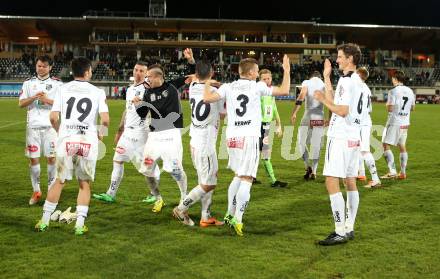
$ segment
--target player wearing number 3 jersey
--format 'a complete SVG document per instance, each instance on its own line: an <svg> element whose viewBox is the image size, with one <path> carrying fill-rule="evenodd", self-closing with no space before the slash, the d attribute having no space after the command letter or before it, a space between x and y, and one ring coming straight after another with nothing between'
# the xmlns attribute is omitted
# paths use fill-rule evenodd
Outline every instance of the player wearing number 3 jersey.
<svg viewBox="0 0 440 279"><path fill-rule="evenodd" d="M37 231L43 231L48 227L50 216L56 208L65 180L71 180L74 172L79 182L79 190L76 209L77 215L77 221L75 227L75 234L81 235L87 231L84 221L87 216L90 197L90 182L94 180L95 168L98 155L98 144L103 132L98 130L96 123L99 114L102 125L108 127L109 123L109 116L105 92L89 83L92 73L91 62L85 58L77 58L72 61L72 70L75 80L60 87L56 93L50 119L52 125L58 133L58 138L56 154L57 177L55 182L48 193L43 209L43 216L36 226Z"/></svg>
<svg viewBox="0 0 440 279"><path fill-rule="evenodd" d="M212 90L211 86L212 80L205 83L204 95L203 100L209 103L216 102L222 99L226 101L227 116L228 120L226 133L229 159L228 167L236 174L230 185L228 191L228 210L225 217L225 221L231 225L239 236L243 235L242 229L243 229L242 217L250 199L250 190L253 180L256 176L259 160L259 141L261 125L261 97L273 95L288 95L290 87L290 69L289 58L285 55L283 59L283 64L284 74L282 83L280 87L269 87L263 82L256 82L259 70L256 59L244 59L240 61L239 68L240 79L231 83L227 83L221 86L216 92Z"/></svg>

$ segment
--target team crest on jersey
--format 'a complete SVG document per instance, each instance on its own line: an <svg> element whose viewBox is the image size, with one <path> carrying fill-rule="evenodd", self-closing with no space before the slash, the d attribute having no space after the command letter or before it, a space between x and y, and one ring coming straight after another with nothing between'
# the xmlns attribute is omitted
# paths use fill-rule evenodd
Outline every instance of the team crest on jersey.
<svg viewBox="0 0 440 279"><path fill-rule="evenodd" d="M135 94L135 96L140 96L141 92L140 91L136 91Z"/></svg>
<svg viewBox="0 0 440 279"><path fill-rule="evenodd" d="M46 90L49 91L52 89L52 85L50 84L46 84Z"/></svg>
<svg viewBox="0 0 440 279"><path fill-rule="evenodd" d="M162 92L162 95L165 99L168 95L168 90L166 90Z"/></svg>

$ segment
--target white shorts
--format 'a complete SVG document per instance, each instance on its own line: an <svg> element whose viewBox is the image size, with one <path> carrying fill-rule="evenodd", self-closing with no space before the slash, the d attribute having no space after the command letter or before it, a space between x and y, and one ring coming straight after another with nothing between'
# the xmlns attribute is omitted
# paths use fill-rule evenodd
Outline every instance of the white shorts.
<svg viewBox="0 0 440 279"><path fill-rule="evenodd" d="M259 162L259 137L251 136L246 137L227 138L228 153L229 155L228 168L235 172L236 175L241 176L250 176L256 178Z"/></svg>
<svg viewBox="0 0 440 279"><path fill-rule="evenodd" d="M163 169L167 172L171 173L181 171L183 170L182 161L183 152L180 129L176 128L157 132L150 132L145 145L143 155L143 161L141 166L139 172L150 177L154 177L154 171L157 165L157 162L160 158L163 162Z"/></svg>
<svg viewBox="0 0 440 279"><path fill-rule="evenodd" d="M191 156L194 167L196 169L198 177L198 184L205 185L217 185L217 180L218 164L216 151L209 153L205 152L199 148L191 146Z"/></svg>
<svg viewBox="0 0 440 279"><path fill-rule="evenodd" d="M371 126L361 126L361 136L360 151L363 152L370 152L370 142L371 130Z"/></svg>
<svg viewBox="0 0 440 279"><path fill-rule="evenodd" d="M388 144L395 146L399 144L400 145L405 145L406 143L408 130L409 126L389 125L387 125L387 126L384 130L382 137L382 142Z"/></svg>
<svg viewBox="0 0 440 279"><path fill-rule="evenodd" d="M43 153L45 157L55 157L56 153L55 154L56 149L57 135L56 131L52 127L30 128L28 126L26 133L26 146L25 155L29 158L39 158L41 155L41 149L43 149Z"/></svg>
<svg viewBox="0 0 440 279"><path fill-rule="evenodd" d="M139 171L141 164L143 157L143 153L145 145L147 140L148 132L146 131L136 131L128 129L123 132L117 144L114 155L113 161L130 162L130 160Z"/></svg>
<svg viewBox="0 0 440 279"><path fill-rule="evenodd" d="M78 180L85 180L94 181L96 163L98 151L98 140L96 136L74 135L59 139L57 146L57 155L56 159L57 173L57 177L63 184L65 180L72 180L73 172Z"/></svg>
<svg viewBox="0 0 440 279"><path fill-rule="evenodd" d="M327 146L323 174L324 176L328 176L342 178L353 177L357 177L358 175L360 152L360 140L353 141L345 139L340 139L331 137L327 137Z"/></svg>
<svg viewBox="0 0 440 279"><path fill-rule="evenodd" d="M299 126L298 130L297 139L297 144L296 148L300 155L302 156L306 150L308 144L310 148L308 151L310 159L315 160L319 160L322 143L322 140L324 136L324 120L312 120L309 125L305 126L303 125ZM319 124L317 125L311 125L314 124Z"/></svg>

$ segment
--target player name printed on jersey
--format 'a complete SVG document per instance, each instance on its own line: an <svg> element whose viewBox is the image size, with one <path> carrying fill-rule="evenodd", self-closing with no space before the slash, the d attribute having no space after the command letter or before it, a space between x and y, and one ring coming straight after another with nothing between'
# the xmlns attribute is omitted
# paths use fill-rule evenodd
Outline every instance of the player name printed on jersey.
<svg viewBox="0 0 440 279"><path fill-rule="evenodd" d="M408 87L403 85L399 85L394 88L388 93L388 98L387 105L393 105L393 111L389 114L388 118L387 125L393 125L406 126L410 125L410 115L412 107L415 105L415 97L413 91Z"/></svg>
<svg viewBox="0 0 440 279"><path fill-rule="evenodd" d="M263 82L257 82L252 80L240 79L231 83L224 84L217 90L222 99L226 100L226 104L228 119L226 134L227 138L250 136L260 137L261 119L261 96L272 96L272 88L270 88Z"/></svg>
<svg viewBox="0 0 440 279"><path fill-rule="evenodd" d="M143 100L143 96L145 91L146 90L142 82L141 84L133 85L128 88L126 94L126 111L124 127L126 129L132 129L138 131L144 131L149 129L149 124L146 120L141 118L136 111L135 106L132 101L136 96Z"/></svg>
<svg viewBox="0 0 440 279"><path fill-rule="evenodd" d="M58 88L63 83L57 79L49 77L43 80L36 77L26 80L23 84L21 93L18 100L23 100L34 96L37 94L42 92L46 94L47 98L53 100L55 96L55 93ZM27 123L28 127L32 128L45 127L51 127L49 116L52 105L46 104L39 100L35 100L32 104L27 107Z"/></svg>

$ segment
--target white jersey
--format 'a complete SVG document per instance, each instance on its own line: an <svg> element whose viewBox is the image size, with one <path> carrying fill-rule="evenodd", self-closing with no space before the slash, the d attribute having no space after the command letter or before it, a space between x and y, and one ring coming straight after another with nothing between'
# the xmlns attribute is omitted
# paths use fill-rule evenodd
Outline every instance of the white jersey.
<svg viewBox="0 0 440 279"><path fill-rule="evenodd" d="M340 138L341 139L360 140L360 122L362 110L366 109L366 105L362 101L362 81L357 73L351 73L351 74L343 76L338 81L334 98L334 105L340 105L349 106L349 113L345 118L334 113L332 113L327 134L328 137Z"/></svg>
<svg viewBox="0 0 440 279"><path fill-rule="evenodd" d="M364 105L366 102L366 109L363 109L361 115L361 126L372 126L371 114L372 112L371 93L371 92L368 86L364 81L362 84L362 90L363 96L362 100Z"/></svg>
<svg viewBox="0 0 440 279"><path fill-rule="evenodd" d="M263 81L257 82L253 80L241 79L230 83L223 84L217 91L221 97L221 98L226 100L226 105L228 120L226 134L227 138L250 136L261 137L261 96L272 96L273 87L268 87Z"/></svg>
<svg viewBox="0 0 440 279"><path fill-rule="evenodd" d="M189 96L191 108L191 124L190 128L191 144L192 146L197 147L203 145L203 143L213 144L215 146L220 118L220 113L223 109L224 102L220 101L213 103L205 103L203 100L203 95L205 86L204 83L199 83L193 82L189 88ZM211 86L211 92L217 92L217 88Z"/></svg>
<svg viewBox="0 0 440 279"><path fill-rule="evenodd" d="M410 115L412 107L415 105L415 97L413 91L408 87L403 85L399 85L394 88L388 93L388 98L387 105L393 105L393 111L389 114L388 118L387 125L394 125L405 126L410 125Z"/></svg>
<svg viewBox="0 0 440 279"><path fill-rule="evenodd" d="M104 91L85 81L74 80L59 87L56 93L52 110L61 113L61 122L58 134L60 139L61 138L73 135L85 135L93 138L97 138L97 123L98 113L108 112L108 107L106 103L106 96Z"/></svg>
<svg viewBox="0 0 440 279"><path fill-rule="evenodd" d="M320 120L324 119L324 107L322 103L314 99L314 95L315 91L319 90L320 91L325 92L325 85L323 81L317 77L313 77L312 79L306 80L302 83L302 86L306 86L308 90L305 99L306 102L305 107L304 117L307 117L311 119L316 120L314 119Z"/></svg>
<svg viewBox="0 0 440 279"><path fill-rule="evenodd" d="M139 84L137 85L133 85L128 88L126 94L126 112L124 126L124 130L131 129L138 131L149 131L149 124L146 120L141 118L138 114L132 100L137 96L142 99L145 91L145 88L143 84Z"/></svg>
<svg viewBox="0 0 440 279"><path fill-rule="evenodd" d="M22 90L19 97L19 100L23 100L36 95L37 93L44 92L49 99L53 100L57 89L63 83L57 79L50 77L42 80L37 77L33 77L27 80L23 83ZM49 116L52 105L44 104L40 100L36 100L27 107L27 126L30 128L51 127Z"/></svg>

